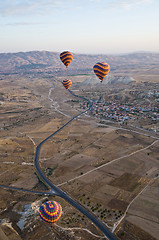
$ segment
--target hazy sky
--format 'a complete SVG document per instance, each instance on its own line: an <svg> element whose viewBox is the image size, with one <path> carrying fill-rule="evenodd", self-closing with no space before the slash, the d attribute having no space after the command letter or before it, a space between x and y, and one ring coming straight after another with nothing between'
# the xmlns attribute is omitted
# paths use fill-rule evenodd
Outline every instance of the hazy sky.
<svg viewBox="0 0 159 240"><path fill-rule="evenodd" d="M68 50L75 53L89 53L93 54L97 53L108 54L124 53L138 51L148 51L159 52L159 0L0 0L0 52L13 52L39 50L44 50L60 52L64 50Z"/></svg>

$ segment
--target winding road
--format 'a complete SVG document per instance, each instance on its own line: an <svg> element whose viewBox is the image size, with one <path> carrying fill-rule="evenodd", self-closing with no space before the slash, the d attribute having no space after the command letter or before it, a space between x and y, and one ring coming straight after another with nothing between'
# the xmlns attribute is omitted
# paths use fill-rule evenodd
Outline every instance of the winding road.
<svg viewBox="0 0 159 240"><path fill-rule="evenodd" d="M84 114L91 109L93 102L85 98L86 97L79 96L73 93L72 91L68 90L73 96L80 98L88 102L89 102L89 108L71 119L65 124L60 128L45 139L36 147L35 157L34 162L37 173L44 183L48 185L50 187L51 191L50 190L50 195L56 195L64 199L70 204L77 209L94 223L101 231L105 235L107 239L112 240L116 240L116 238L113 234L114 231L121 221L119 221L115 225L112 232L109 231L107 227L92 215L83 207L76 201L72 199L69 195L62 191L61 189L54 185L48 180L41 170L39 164L39 158L40 150L42 146L45 142L56 134L69 124L75 119ZM144 150L150 147L151 146L149 146L145 148L141 150L141 149L136 151L135 153ZM157 140L150 145L156 144L154 143L159 140L157 138ZM116 161L120 159L121 158L117 158L113 160ZM130 156L134 154L134 153L132 153L127 156L131 155ZM109 164L108 162L106 165Z"/></svg>
<svg viewBox="0 0 159 240"><path fill-rule="evenodd" d="M92 105L92 103L93 102L89 101L89 108L81 113L77 115L70 120L60 128L45 139L36 147L35 157L34 162L37 173L42 181L50 187L51 191L50 190L50 195L56 195L66 200L66 201L77 209L94 223L103 233L109 240L116 240L116 238L107 228L104 224L99 221L92 215L83 207L76 201L72 199L69 195L62 191L61 189L54 185L49 181L43 173L39 165L39 158L40 150L42 146L45 142L56 134L69 124L75 119L77 118L91 109ZM76 95L69 91L72 95L79 97L79 96ZM86 98L80 97L81 98L88 101Z"/></svg>
<svg viewBox="0 0 159 240"><path fill-rule="evenodd" d="M85 98L86 97L79 96L73 93L72 91L68 90L73 96L80 98L89 103L89 105L88 109L82 112L69 120L69 121L56 131L54 132L36 146L35 142L28 136L30 139L34 144L36 148L35 154L34 163L36 170L37 173L40 178L50 189L49 191L45 192L34 191L22 189L22 188L11 187L11 186L0 185L0 187L4 188L9 189L26 192L37 194L49 195L58 196L64 199L70 204L77 209L94 223L101 231L105 236L107 239L112 240L116 240L116 238L113 234L114 231L123 219L126 216L124 215L116 224L115 223L111 233L108 229L105 224L101 222L92 215L83 207L77 201L73 200L71 196L70 196L64 192L58 187L62 185L63 184L61 184L57 186L53 185L51 181L47 179L47 178L42 171L39 164L39 158L40 150L43 144L49 139L59 132L74 120L91 109L93 103L92 101ZM155 137L153 137L157 139L151 144L143 149L137 150L137 151L122 157L115 159L108 163L104 164L104 166L121 159L139 152L144 150L155 144L159 139ZM53 101L50 96L53 88L51 88L49 92L49 97L48 95L49 100L53 103ZM60 111L55 106L55 110L70 118L71 117L66 114L65 114ZM132 203L138 196L138 195L137 195L129 205L128 209ZM149 184L139 193L139 195L146 189L146 188ZM131 131L131 130L121 128L124 130ZM97 170L98 168L90 171L91 172ZM143 133L143 135L149 135ZM89 175L89 172L85 173ZM99 167L100 169L103 165Z"/></svg>

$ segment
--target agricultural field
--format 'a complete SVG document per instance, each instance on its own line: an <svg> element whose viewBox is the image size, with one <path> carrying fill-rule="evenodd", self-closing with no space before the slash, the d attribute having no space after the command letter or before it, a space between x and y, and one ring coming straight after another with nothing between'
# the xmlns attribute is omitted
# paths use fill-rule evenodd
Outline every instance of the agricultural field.
<svg viewBox="0 0 159 240"><path fill-rule="evenodd" d="M76 119L59 132L52 138L45 142L40 152L40 165L42 170L52 183L59 187L75 199L107 226L120 239L148 239L153 240L158 239L158 213L159 205L158 200L159 138L157 134L108 121L91 115L87 112ZM61 127L73 117L82 112L81 105L82 100L75 97L65 90L60 82L62 78L49 78L30 75L26 76L3 76L1 91L2 98L0 107L1 119L0 160L0 183L4 185L42 192L49 190L37 176L34 166L35 147L43 140ZM27 240L52 238L59 239L79 239L86 240L105 239L98 229L80 213L62 199L56 196L54 198L40 194L32 194L0 188L0 217L1 223L0 238L8 240L21 239ZM62 205L63 213L61 218L52 230L39 219L37 208L47 199L54 199ZM89 78L89 76L70 76L75 83L70 90L80 96L88 97L92 87L86 85L78 85ZM96 95L99 99L101 93L99 86Z"/></svg>

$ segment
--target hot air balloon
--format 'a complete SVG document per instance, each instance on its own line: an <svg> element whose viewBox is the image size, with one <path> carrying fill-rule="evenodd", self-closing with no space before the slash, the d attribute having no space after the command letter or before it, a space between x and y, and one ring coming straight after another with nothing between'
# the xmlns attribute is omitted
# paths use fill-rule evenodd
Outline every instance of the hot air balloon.
<svg viewBox="0 0 159 240"><path fill-rule="evenodd" d="M39 210L39 214L42 220L46 222L52 226L53 226L53 224L57 221L58 221L62 214L62 208L60 204L55 201L48 201L44 203L40 206Z"/></svg>
<svg viewBox="0 0 159 240"><path fill-rule="evenodd" d="M68 79L65 80L64 79L62 83L63 85L66 89L69 89L72 84L72 81Z"/></svg>
<svg viewBox="0 0 159 240"><path fill-rule="evenodd" d="M60 56L61 61L63 62L66 67L67 69L68 67L71 62L73 58L73 54L72 53L68 51L65 51L61 53Z"/></svg>
<svg viewBox="0 0 159 240"><path fill-rule="evenodd" d="M102 82L105 77L108 73L110 69L110 67L107 63L101 62L97 63L96 63L93 68L94 72L101 81Z"/></svg>

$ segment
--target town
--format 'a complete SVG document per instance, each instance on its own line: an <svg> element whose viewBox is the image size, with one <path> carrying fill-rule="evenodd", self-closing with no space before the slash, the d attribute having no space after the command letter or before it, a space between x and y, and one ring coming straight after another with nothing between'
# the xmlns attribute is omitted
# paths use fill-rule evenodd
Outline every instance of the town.
<svg viewBox="0 0 159 240"><path fill-rule="evenodd" d="M112 98L112 93L110 96L100 95L99 93L99 97L97 100L93 100L93 105L91 109L91 115L95 116L99 118L117 122L121 124L132 124L133 126L143 128L150 131L159 132L159 92L157 88L153 90L141 90L143 91L132 90L128 92L126 97L128 101L123 101L116 92ZM85 102L81 104L81 108L86 109L89 103ZM128 96L132 96L131 102L129 101L130 97ZM121 91L120 94L121 96Z"/></svg>

